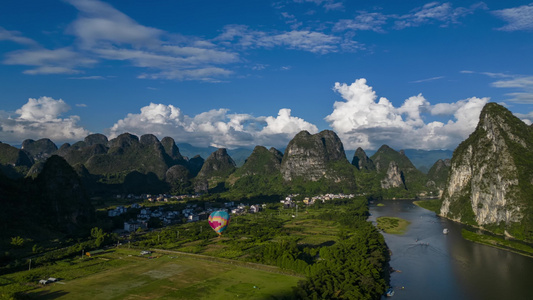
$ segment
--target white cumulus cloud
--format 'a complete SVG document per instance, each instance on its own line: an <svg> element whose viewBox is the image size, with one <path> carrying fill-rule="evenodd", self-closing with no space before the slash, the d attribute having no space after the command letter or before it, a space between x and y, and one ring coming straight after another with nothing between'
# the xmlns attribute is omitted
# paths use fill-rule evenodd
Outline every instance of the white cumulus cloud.
<svg viewBox="0 0 533 300"><path fill-rule="evenodd" d="M0 111L0 140L9 143L19 143L26 139L37 139L45 137L57 142L74 141L82 139L90 133L89 131L77 124L79 121L79 117L74 115L62 118L61 115L69 111L71 107L61 99L57 100L50 97L42 97L37 99L31 97L27 103L13 113L9 113L4 111Z"/></svg>
<svg viewBox="0 0 533 300"><path fill-rule="evenodd" d="M344 101L335 101L333 112L325 118L332 128L341 138L346 149L353 149L360 147L367 149L376 149L384 144L400 149L412 148L417 149L453 149L474 130L479 118L480 111L489 100L488 98L478 98L474 97L452 103L440 103L432 106L421 94L407 98L400 107L396 107L387 99L383 97L378 99L374 90L367 84L366 79L362 78L349 85L344 83L335 83L334 90L340 94ZM424 117L430 115L448 119L445 123L437 121L426 122Z"/></svg>
<svg viewBox="0 0 533 300"><path fill-rule="evenodd" d="M252 147L258 145L285 147L293 136L302 130L307 130L313 133L319 132L317 127L297 117L291 116L291 109L280 109L278 117L266 116L255 117L249 114L231 114L228 109L213 109L193 116L185 115L180 108L170 105L150 103L148 106L142 107L140 113L135 114L131 113L117 122L109 129L110 137L115 137L122 133L127 132L138 135L150 133L154 134L160 138L167 136L173 137L177 142L185 142L200 146L209 146L232 148L245 146Z"/></svg>

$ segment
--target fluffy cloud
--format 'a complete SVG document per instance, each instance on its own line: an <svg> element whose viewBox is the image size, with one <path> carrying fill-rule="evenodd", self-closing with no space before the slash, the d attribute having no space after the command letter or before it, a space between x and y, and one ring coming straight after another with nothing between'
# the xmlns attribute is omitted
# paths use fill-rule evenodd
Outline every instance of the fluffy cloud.
<svg viewBox="0 0 533 300"><path fill-rule="evenodd" d="M27 103L17 110L12 115L6 112L0 111L0 140L10 143L19 143L26 139L37 139L45 137L49 138L57 142L81 140L90 133L90 132L77 124L79 120L79 116L69 116L65 118L59 117L70 110L70 106L60 99L58 100L48 97L42 97L38 99L30 98Z"/></svg>
<svg viewBox="0 0 533 300"><path fill-rule="evenodd" d="M499 17L507 22L508 24L502 27L498 28L498 30L507 31L529 30L533 30L533 3L528 4L530 5L525 5L513 8L506 9L493 11L493 14Z"/></svg>
<svg viewBox="0 0 533 300"><path fill-rule="evenodd" d="M406 99L400 107L396 107L386 98L378 98L372 88L367 85L366 79L362 78L349 85L336 83L334 89L345 100L335 102L333 112L325 118L333 130L338 133L347 149L353 149L360 147L367 149L376 149L384 143L394 148L434 149L453 149L472 132L477 124L482 107L488 102L489 98L471 98L453 103L442 103L432 106L421 94ZM441 118L449 118L446 123L435 121L428 123L424 121L425 115L439 116Z"/></svg>
<svg viewBox="0 0 533 300"><path fill-rule="evenodd" d="M161 138L165 136L171 136L178 142L185 142L201 146L210 146L231 148L245 146L265 145L269 146L284 147L295 134L302 130L307 130L313 133L319 132L317 127L297 117L291 116L291 109L281 109L277 117L267 116L255 117L248 114L230 114L228 109L214 109L192 117L184 114L179 108L172 105L149 103L151 104L142 108L139 114L131 114L115 123L110 129L110 137L114 137L124 132L128 132L138 135L151 133Z"/></svg>

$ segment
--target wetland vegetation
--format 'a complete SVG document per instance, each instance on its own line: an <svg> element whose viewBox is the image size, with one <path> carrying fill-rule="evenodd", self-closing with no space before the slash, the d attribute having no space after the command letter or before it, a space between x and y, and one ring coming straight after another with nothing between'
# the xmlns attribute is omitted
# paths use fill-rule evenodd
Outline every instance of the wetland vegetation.
<svg viewBox="0 0 533 300"><path fill-rule="evenodd" d="M387 233L392 234L404 234L406 231L410 223L409 221L396 217L381 217L377 218L377 225L378 229L382 230Z"/></svg>

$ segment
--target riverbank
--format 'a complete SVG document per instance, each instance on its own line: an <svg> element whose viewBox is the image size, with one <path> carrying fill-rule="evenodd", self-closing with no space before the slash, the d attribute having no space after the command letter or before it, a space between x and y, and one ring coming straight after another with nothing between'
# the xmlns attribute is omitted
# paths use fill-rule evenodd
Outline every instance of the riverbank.
<svg viewBox="0 0 533 300"><path fill-rule="evenodd" d="M414 204L425 209L435 212L438 216L442 205L442 200L440 199L429 199L427 200L421 200L413 201L413 205Z"/></svg>
<svg viewBox="0 0 533 300"><path fill-rule="evenodd" d="M376 220L378 229L382 230L387 233L392 234L396 234L401 235L405 233L410 223L409 221L396 217L378 217Z"/></svg>
<svg viewBox="0 0 533 300"><path fill-rule="evenodd" d="M533 259L523 255L472 242L462 237L461 231L465 226L457 222L438 216L433 212L418 206L414 205L412 201L392 201L380 200L370 205L370 220L375 223L378 217L398 217L411 222L404 235L399 235L383 233L388 247L392 253L390 264L394 269L403 271L391 273L390 285L394 288L395 294L392 300L426 299L429 295L436 299L529 299L531 287L531 279L533 275ZM445 228L449 229L449 234L442 234ZM385 206L377 206L380 202Z"/></svg>
<svg viewBox="0 0 533 300"><path fill-rule="evenodd" d="M469 241L480 244L485 245L519 254L524 256L533 257L533 246L523 242L515 240L508 240L501 236L479 233L474 232L470 230L463 229L461 232L463 238ZM430 200L423 200L413 201L414 204L420 207L434 212L439 215L441 204L442 206L442 200L438 199L432 199Z"/></svg>
<svg viewBox="0 0 533 300"><path fill-rule="evenodd" d="M463 229L461 232L462 237L469 241L489 246L508 251L533 258L533 248L532 246L519 241L507 240L501 237L484 234L480 234L473 232L469 230Z"/></svg>

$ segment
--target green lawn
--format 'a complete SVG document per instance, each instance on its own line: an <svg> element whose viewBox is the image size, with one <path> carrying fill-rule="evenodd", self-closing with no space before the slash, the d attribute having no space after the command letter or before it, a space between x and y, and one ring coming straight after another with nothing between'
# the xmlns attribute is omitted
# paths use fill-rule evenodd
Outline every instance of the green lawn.
<svg viewBox="0 0 533 300"><path fill-rule="evenodd" d="M122 260L123 264L119 267L109 269L83 277L71 280L64 280L32 291L27 294L31 297L42 299L187 299L274 299L291 298L291 289L301 278L219 262L202 260L184 256L161 255L160 257L151 259L134 256L120 256L117 252L112 259Z"/></svg>
<svg viewBox="0 0 533 300"><path fill-rule="evenodd" d="M122 260L122 264L118 267L108 269L94 274L71 280L65 280L29 292L28 296L43 299L189 299L274 299L291 298L291 289L302 278L219 262L202 260L178 255L165 255L152 259L124 255L119 251L111 259Z"/></svg>

